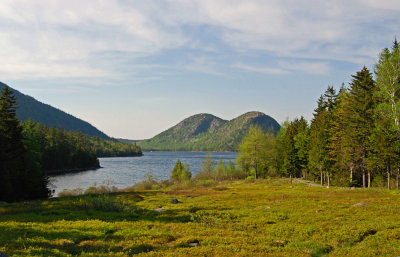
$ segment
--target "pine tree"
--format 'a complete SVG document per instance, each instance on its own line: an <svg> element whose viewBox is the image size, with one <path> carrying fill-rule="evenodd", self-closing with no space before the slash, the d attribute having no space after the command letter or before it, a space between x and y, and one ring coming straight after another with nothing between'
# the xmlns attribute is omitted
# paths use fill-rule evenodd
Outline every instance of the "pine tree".
<svg viewBox="0 0 400 257"><path fill-rule="evenodd" d="M182 182L189 181L191 178L191 173L190 173L188 165L183 164L180 160L178 160L174 168L171 172L171 180L174 182Z"/></svg>
<svg viewBox="0 0 400 257"><path fill-rule="evenodd" d="M303 174L303 178L307 178L308 170L308 163L309 155L308 157L309 150L310 130L308 126L307 122L302 116L299 121L297 134L295 135L294 139L295 143L295 147L297 151L297 156L299 164L299 166Z"/></svg>
<svg viewBox="0 0 400 257"><path fill-rule="evenodd" d="M293 177L297 177L301 171L301 165L300 160L298 154L298 149L295 145L295 138L297 135L300 122L297 118L294 121L290 122L287 128L286 127L286 132L284 136L283 159L283 172L290 177L290 183L292 184Z"/></svg>
<svg viewBox="0 0 400 257"><path fill-rule="evenodd" d="M375 107L373 95L375 90L375 83L369 70L365 67L355 75L352 75L353 79L350 85L347 108L346 122L347 128L346 137L353 149L353 156L352 160L356 165L362 174L363 186L371 187L371 172L369 168L367 171L367 161L370 151L369 141L374 124L373 116ZM368 174L368 183L366 183L366 174Z"/></svg>
<svg viewBox="0 0 400 257"><path fill-rule="evenodd" d="M319 99L317 108L315 109L314 116L310 128L310 137L309 166L312 171L318 170L320 174L321 185L324 185L324 178L325 176L329 188L333 169L332 169L334 162L332 156L332 149L331 149L333 137L331 131L333 124L333 114L337 105L337 95L333 87L329 86L323 95Z"/></svg>
<svg viewBox="0 0 400 257"><path fill-rule="evenodd" d="M47 182L42 171L38 166L34 164L34 161L25 149L22 128L19 121L16 117L17 102L10 88L4 87L0 99L0 187L0 200L7 201L12 201L25 200L45 197L49 194L46 187Z"/></svg>

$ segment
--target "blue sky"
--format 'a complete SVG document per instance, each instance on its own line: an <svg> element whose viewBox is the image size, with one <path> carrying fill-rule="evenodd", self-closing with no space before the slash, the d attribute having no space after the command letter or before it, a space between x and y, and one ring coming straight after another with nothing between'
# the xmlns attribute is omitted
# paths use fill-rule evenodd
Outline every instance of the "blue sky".
<svg viewBox="0 0 400 257"><path fill-rule="evenodd" d="M348 84L355 73L365 65L372 70L380 52L385 47L390 47L395 36L399 36L400 15L400 0L338 0L334 1L312 0L307 1L285 0L174 0L119 1L115 0L68 1L50 0L33 1L23 0L1 0L0 8L0 80L23 92L91 123L110 136L134 139L149 138L174 125L184 118L197 113L210 113L225 119L231 119L248 111L261 111L273 117L279 122L301 116L311 119L317 100L329 84L339 88L342 83Z"/></svg>

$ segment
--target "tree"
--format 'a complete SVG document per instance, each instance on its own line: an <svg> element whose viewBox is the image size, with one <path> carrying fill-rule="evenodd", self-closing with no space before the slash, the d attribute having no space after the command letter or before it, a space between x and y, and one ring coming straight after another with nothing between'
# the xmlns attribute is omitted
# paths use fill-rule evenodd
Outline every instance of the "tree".
<svg viewBox="0 0 400 257"><path fill-rule="evenodd" d="M298 133L299 121L300 120L296 119L289 123L286 129L283 140L284 144L283 151L283 165L282 167L285 174L289 175L290 179L291 185L293 177L297 177L299 172L301 171L301 167L300 162L298 155L298 150L295 146L295 138Z"/></svg>
<svg viewBox="0 0 400 257"><path fill-rule="evenodd" d="M322 186L324 183L324 173L329 187L332 173L333 161L331 148L333 136L330 130L333 125L333 114L336 108L337 102L337 95L333 87L329 86L323 95L319 98L317 107L314 113L314 118L311 123L310 130L310 135L309 166L312 171L318 170L320 174L321 184Z"/></svg>
<svg viewBox="0 0 400 257"><path fill-rule="evenodd" d="M237 162L239 166L246 167L250 167L254 168L254 176L256 180L257 178L258 172L267 166L267 161L270 157L266 154L269 149L267 138L262 129L258 126L254 126L252 125L249 129L248 133L243 139L243 140L239 146L239 154L237 158Z"/></svg>
<svg viewBox="0 0 400 257"><path fill-rule="evenodd" d="M391 50L385 48L380 55L378 63L375 68L377 90L375 92L375 96L377 100L377 105L375 111L375 127L373 139L374 156L370 159L372 164L372 165L381 166L383 164L375 162L378 160L378 156L384 157L384 160L387 172L387 185L390 190L391 171L393 166L399 166L399 157L400 137L400 68L400 49L399 44L396 39ZM386 145L385 149L382 149L381 145ZM384 143L381 139L385 139ZM381 141L379 146L379 141Z"/></svg>
<svg viewBox="0 0 400 257"><path fill-rule="evenodd" d="M220 159L215 170L215 181L217 181L217 179L221 180L225 178L225 174L226 168L224 162Z"/></svg>
<svg viewBox="0 0 400 257"><path fill-rule="evenodd" d="M352 75L353 79L350 86L346 108L347 108L346 119L346 133L345 138L348 140L347 145L352 148L352 163L355 163L358 168L361 172L363 180L363 185L371 186L371 170L367 168L367 161L370 151L369 141L374 125L374 121L373 116L375 108L374 97L373 97L375 89L375 83L369 70L364 66L362 70L355 75ZM365 182L366 172L368 175L368 183Z"/></svg>
<svg viewBox="0 0 400 257"><path fill-rule="evenodd" d="M178 160L174 168L171 172L171 180L174 182L182 182L189 181L191 178L191 174L189 170L189 166L184 164L179 160Z"/></svg>
<svg viewBox="0 0 400 257"><path fill-rule="evenodd" d="M400 103L399 99L400 85L400 50L399 43L395 40L391 51L387 48L384 49L380 55L378 63L375 68L375 72L377 79L377 87L378 89L376 95L382 99L381 105L388 105L390 111L387 116L393 123L396 129L398 139L400 140L400 117L399 108Z"/></svg>
<svg viewBox="0 0 400 257"><path fill-rule="evenodd" d="M308 157L309 150L310 130L308 126L307 122L302 116L298 122L297 134L294 137L295 145L294 145L297 151L298 165L298 166L302 172L304 177L307 178L308 168L308 163L309 155Z"/></svg>
<svg viewBox="0 0 400 257"><path fill-rule="evenodd" d="M0 200L7 201L17 201L48 197L47 180L42 171L35 161L34 157L27 152L24 145L24 140L21 127L20 122L16 117L17 102L11 90L6 86L2 91L0 98L0 186Z"/></svg>

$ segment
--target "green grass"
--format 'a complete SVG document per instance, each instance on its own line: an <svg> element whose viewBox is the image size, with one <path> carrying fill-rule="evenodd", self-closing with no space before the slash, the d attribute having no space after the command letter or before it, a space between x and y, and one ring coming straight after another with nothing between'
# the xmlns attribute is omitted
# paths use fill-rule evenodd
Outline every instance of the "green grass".
<svg viewBox="0 0 400 257"><path fill-rule="evenodd" d="M119 193L59 198L41 201L0 205L0 251L12 256L130 256L134 255L143 256L396 256L400 255L400 192L381 189L359 189L310 187L304 184L297 183L290 187L287 180L261 180L256 183L241 181L224 183L215 187L207 187L165 190L161 191L152 190L130 193ZM177 204L171 203L171 198L176 198L181 202ZM163 207L166 212L156 212L152 210ZM352 206L357 203L368 203L363 206Z"/></svg>

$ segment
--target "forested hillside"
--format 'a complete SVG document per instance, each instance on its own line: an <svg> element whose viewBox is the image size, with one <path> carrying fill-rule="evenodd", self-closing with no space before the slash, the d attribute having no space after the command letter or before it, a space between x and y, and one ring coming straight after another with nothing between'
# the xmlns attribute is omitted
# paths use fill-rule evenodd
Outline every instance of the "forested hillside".
<svg viewBox="0 0 400 257"><path fill-rule="evenodd" d="M59 128L63 128L68 131L79 131L85 134L93 136L97 136L102 138L109 139L107 135L96 128L87 122L75 117L49 105L41 102L37 100L30 96L23 94L17 90L10 88L15 96L17 100L18 104L17 113L17 118L22 121L26 121L30 119L36 122L40 122L48 127L54 126ZM0 82L0 91L7 85Z"/></svg>
<svg viewBox="0 0 400 257"><path fill-rule="evenodd" d="M36 153L38 161L45 172L49 174L100 168L98 157L105 157L142 156L141 148L135 145L122 143L111 139L103 139L99 137L92 137L84 134L78 131L74 132L54 127L49 128L42 124L29 121L23 123L23 132L27 149Z"/></svg>
<svg viewBox="0 0 400 257"><path fill-rule="evenodd" d="M183 151L237 151L238 146L247 132L250 126L256 124L263 128L264 132L270 130L275 133L279 130L280 126L273 118L260 112L249 112L229 121L224 120L209 114L200 114L192 116L184 120L173 127L148 140L137 143L145 150L160 150Z"/></svg>

